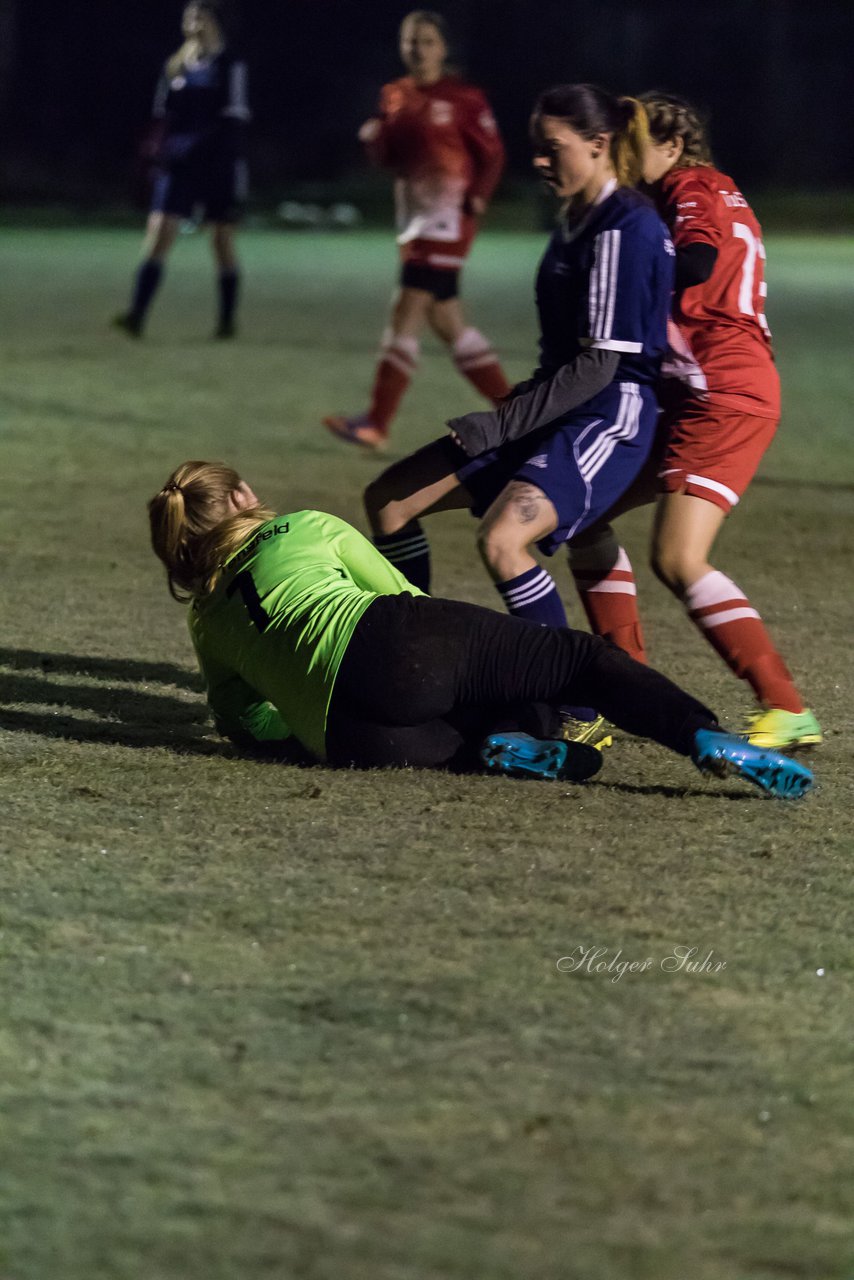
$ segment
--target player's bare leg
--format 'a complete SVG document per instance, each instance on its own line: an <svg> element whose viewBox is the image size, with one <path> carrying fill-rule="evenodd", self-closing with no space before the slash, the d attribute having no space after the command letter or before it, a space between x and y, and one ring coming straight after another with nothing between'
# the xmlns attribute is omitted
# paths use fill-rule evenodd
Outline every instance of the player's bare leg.
<svg viewBox="0 0 854 1280"><path fill-rule="evenodd" d="M180 228L180 220L175 216L159 212L153 212L148 217L142 254L143 258L164 261L176 241Z"/></svg>
<svg viewBox="0 0 854 1280"><path fill-rule="evenodd" d="M324 425L339 438L372 450L380 451L384 448L392 419L417 367L420 349L419 336L426 324L433 297L428 291L402 285L394 294L388 325L381 339L379 360L376 367L370 405L365 413L351 416L339 414L324 418Z"/></svg>
<svg viewBox="0 0 854 1280"><path fill-rule="evenodd" d="M496 404L509 393L510 387L491 344L479 330L467 324L459 298L455 297L445 300L432 299L428 317L432 330L448 346L457 369L491 403Z"/></svg>
<svg viewBox="0 0 854 1280"><path fill-rule="evenodd" d="M557 511L548 497L534 485L527 482L512 481L487 511L479 532L479 548L485 564L507 609L511 614L545 626L567 627L567 617L553 578L533 557L529 546L554 531L558 523ZM574 705L560 707L561 733L566 740L603 748L612 743L597 707Z"/></svg>
<svg viewBox="0 0 854 1280"><path fill-rule="evenodd" d="M696 496L682 493L662 494L655 511L652 539L652 567L657 576L675 594L681 598L692 585L712 569L709 559L709 554L725 518L725 511L716 505Z"/></svg>
<svg viewBox="0 0 854 1280"><path fill-rule="evenodd" d="M427 592L430 588L430 547L418 518L441 511L470 508L472 498L456 478L455 469L459 462L455 448L447 437L432 442L382 472L365 490L364 502L375 545L414 585Z"/></svg>
<svg viewBox="0 0 854 1280"><path fill-rule="evenodd" d="M487 570L499 589L513 579L538 566L529 549L531 544L551 533L557 527L558 517L554 505L540 489L525 481L511 481L486 512L478 533L478 548Z"/></svg>
<svg viewBox="0 0 854 1280"><path fill-rule="evenodd" d="M453 451L448 440L443 438L432 442L384 470L365 490L364 499L367 516L373 533L379 536L398 533L419 517L445 510L470 508L471 497L456 478Z"/></svg>
<svg viewBox="0 0 854 1280"><path fill-rule="evenodd" d="M658 577L679 597L694 623L738 678L747 680L763 710L750 719L748 735L753 744L765 747L808 746L821 742L821 729L813 714L806 709L789 672L756 611L733 580L713 568L708 557L726 514L722 508L697 496L683 493L667 493L660 498L653 527L652 566Z"/></svg>
<svg viewBox="0 0 854 1280"><path fill-rule="evenodd" d="M214 336L219 339L231 339L235 333L235 316L239 292L239 265L236 251L235 234L236 229L234 223L214 223L211 227L210 243L217 274L218 317Z"/></svg>
<svg viewBox="0 0 854 1280"><path fill-rule="evenodd" d="M165 261L177 237L180 225L179 218L160 212L152 212L148 218L142 253L142 259L135 276L131 303L128 310L115 317L113 324L132 337L141 337L148 309L161 281Z"/></svg>

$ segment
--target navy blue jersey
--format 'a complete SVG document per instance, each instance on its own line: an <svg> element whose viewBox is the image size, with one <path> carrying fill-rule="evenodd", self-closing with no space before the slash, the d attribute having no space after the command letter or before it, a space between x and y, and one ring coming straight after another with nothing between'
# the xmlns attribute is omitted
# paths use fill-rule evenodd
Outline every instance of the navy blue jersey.
<svg viewBox="0 0 854 1280"><path fill-rule="evenodd" d="M548 377L577 357L583 348L591 346L621 353L614 381L652 385L658 378L660 363L666 348L666 326L674 280L675 253L668 231L648 199L633 189L618 186L612 180L578 225L569 228L565 222L554 232L541 262L536 283L536 298L541 332L539 377Z"/></svg>
<svg viewBox="0 0 854 1280"><path fill-rule="evenodd" d="M247 75L245 62L235 58L227 49L193 63L185 62L171 75L168 62L158 85L153 110L154 117L163 120L165 128L161 159L166 167L214 155L223 150L235 154L240 151L244 124L250 117L247 95Z"/></svg>

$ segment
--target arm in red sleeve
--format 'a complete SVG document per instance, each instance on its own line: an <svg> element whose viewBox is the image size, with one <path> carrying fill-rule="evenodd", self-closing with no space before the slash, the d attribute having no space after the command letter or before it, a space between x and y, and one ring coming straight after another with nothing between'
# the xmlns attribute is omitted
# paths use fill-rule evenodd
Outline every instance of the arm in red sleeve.
<svg viewBox="0 0 854 1280"><path fill-rule="evenodd" d="M469 89L464 105L461 109L461 131L472 159L474 167L474 175L467 195L469 199L476 198L485 202L492 196L504 166L505 154L503 143L494 116L483 94L478 89Z"/></svg>

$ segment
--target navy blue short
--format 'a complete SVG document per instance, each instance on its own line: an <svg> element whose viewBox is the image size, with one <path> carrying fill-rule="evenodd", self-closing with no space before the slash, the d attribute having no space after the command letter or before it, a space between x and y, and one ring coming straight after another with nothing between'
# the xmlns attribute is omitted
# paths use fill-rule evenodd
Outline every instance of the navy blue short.
<svg viewBox="0 0 854 1280"><path fill-rule="evenodd" d="M204 164L186 164L169 171L160 171L155 180L152 196L151 210L184 219L199 217L205 221L216 223L233 223L238 221L247 196L247 171L244 159L225 158Z"/></svg>
<svg viewBox="0 0 854 1280"><path fill-rule="evenodd" d="M652 388L629 382L612 383L545 436L527 437L469 460L455 474L472 498L472 514L480 518L511 480L525 481L539 488L553 504L558 514L558 528L536 544L547 555L552 555L565 542L594 523L609 510L635 480L650 453L655 437L659 409Z"/></svg>

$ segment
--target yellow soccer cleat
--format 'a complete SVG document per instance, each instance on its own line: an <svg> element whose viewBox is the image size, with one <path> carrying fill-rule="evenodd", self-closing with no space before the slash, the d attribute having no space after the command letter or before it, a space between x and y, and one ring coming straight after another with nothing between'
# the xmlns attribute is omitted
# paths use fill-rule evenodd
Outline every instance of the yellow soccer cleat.
<svg viewBox="0 0 854 1280"><path fill-rule="evenodd" d="M778 708L750 714L744 735L751 744L759 748L780 750L806 748L820 744L823 740L821 727L809 708L800 713L793 713Z"/></svg>
<svg viewBox="0 0 854 1280"><path fill-rule="evenodd" d="M613 745L613 736L607 732L605 718L599 714L591 721L580 719L567 712L560 712L560 740L568 742L575 742L590 745L601 751Z"/></svg>

